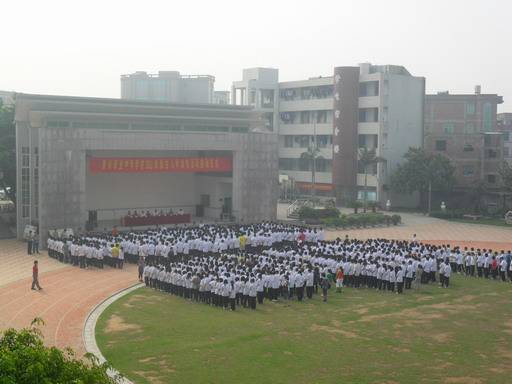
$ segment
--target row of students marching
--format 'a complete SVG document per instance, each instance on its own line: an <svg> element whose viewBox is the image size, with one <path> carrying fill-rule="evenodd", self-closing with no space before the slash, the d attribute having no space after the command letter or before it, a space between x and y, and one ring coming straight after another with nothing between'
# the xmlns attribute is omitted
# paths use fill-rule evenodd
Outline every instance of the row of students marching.
<svg viewBox="0 0 512 384"><path fill-rule="evenodd" d="M66 263L86 269L94 267L103 269L105 265L115 268L123 269L124 261L124 252L119 244L105 241L76 239L71 238L64 240L49 238L47 243L48 255L53 258L61 262Z"/></svg>
<svg viewBox="0 0 512 384"><path fill-rule="evenodd" d="M50 255L62 262L69 262L84 267L88 265L95 265L102 266L105 259L110 264L111 259L117 259L111 264L116 265L119 260L135 263L142 257L149 263L162 263L166 260L203 254L238 253L248 251L260 251L277 243L311 242L322 241L324 237L324 231L320 229L311 229L298 226L266 222L257 224L224 226L218 225L204 225L188 227L159 228L140 232L127 232L114 235L106 233L98 233L61 239L49 238L47 244Z"/></svg>

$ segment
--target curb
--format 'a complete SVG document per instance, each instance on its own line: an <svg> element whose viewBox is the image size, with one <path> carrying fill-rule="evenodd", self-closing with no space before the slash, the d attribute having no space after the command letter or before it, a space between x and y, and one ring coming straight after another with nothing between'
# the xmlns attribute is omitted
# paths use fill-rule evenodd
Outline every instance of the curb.
<svg viewBox="0 0 512 384"><path fill-rule="evenodd" d="M107 362L105 358L98 347L95 336L95 328L99 317L113 302L139 288L145 285L142 283L138 283L130 287L120 290L101 302L92 309L87 316L85 321L82 333L82 340L84 344L86 352L91 353L98 359L100 364ZM114 369L109 369L107 373L111 377L115 377L119 378L120 373ZM120 384L133 384L131 381L124 377L121 377Z"/></svg>

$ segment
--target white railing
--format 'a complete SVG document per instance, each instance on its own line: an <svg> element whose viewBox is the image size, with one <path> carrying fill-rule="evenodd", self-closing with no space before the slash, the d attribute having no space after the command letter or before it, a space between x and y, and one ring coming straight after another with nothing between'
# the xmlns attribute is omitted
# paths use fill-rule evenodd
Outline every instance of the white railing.
<svg viewBox="0 0 512 384"><path fill-rule="evenodd" d="M287 207L287 217L289 217L298 211L301 207L309 205L313 205L312 204L308 199L297 199L291 204Z"/></svg>

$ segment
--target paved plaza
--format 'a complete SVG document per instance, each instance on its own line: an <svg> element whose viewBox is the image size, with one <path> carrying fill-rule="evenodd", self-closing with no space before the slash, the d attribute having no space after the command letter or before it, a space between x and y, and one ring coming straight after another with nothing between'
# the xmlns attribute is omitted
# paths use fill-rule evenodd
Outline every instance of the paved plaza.
<svg viewBox="0 0 512 384"><path fill-rule="evenodd" d="M60 263L48 257L44 251L39 256L30 256L26 254L26 244L15 240L0 240L0 325L0 329L28 326L34 317L42 317L46 323L43 331L47 344L61 347L70 346L81 355L85 351L82 339L82 331L86 317L93 308L114 293L138 283L137 278L136 266L128 265L122 270L109 268L85 270ZM327 239L348 236L352 238L376 238L411 239L415 232L420 241L454 244L499 249L512 249L512 228L508 228L483 225L455 223L413 214L402 214L404 224L399 226L383 227L342 231L327 231ZM40 292L30 290L32 264L34 259L38 259L40 264L40 283L44 289Z"/></svg>

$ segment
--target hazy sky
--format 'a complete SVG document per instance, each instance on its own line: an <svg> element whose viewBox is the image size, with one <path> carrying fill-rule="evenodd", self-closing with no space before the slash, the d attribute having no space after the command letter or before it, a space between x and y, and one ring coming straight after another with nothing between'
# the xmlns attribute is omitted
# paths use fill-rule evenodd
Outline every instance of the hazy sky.
<svg viewBox="0 0 512 384"><path fill-rule="evenodd" d="M427 77L427 92L446 90L471 93L475 84L481 84L483 93L497 93L504 96L505 102L498 111L512 111L512 1L508 0L270 0L210 0L162 1L66 0L5 0L0 3L2 41L0 49L0 90L50 94L120 97L120 74L137 71L179 70L182 74L210 74L216 76L216 90L230 89L231 81L241 79L242 68L257 66L278 67L281 81L296 80L319 75L330 75L335 65L356 65L362 62L404 65L412 74Z"/></svg>

